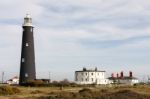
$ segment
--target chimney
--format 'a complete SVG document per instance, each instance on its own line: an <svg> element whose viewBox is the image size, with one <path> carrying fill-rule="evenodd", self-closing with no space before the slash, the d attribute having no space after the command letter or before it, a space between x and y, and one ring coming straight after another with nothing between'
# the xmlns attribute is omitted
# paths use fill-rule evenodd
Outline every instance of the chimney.
<svg viewBox="0 0 150 99"><path fill-rule="evenodd" d="M96 66L95 69L96 72L98 70Z"/></svg>
<svg viewBox="0 0 150 99"><path fill-rule="evenodd" d="M87 68L83 67L83 71L86 71L86 69Z"/></svg>
<svg viewBox="0 0 150 99"><path fill-rule="evenodd" d="M133 75L131 71L129 73L129 77L133 77Z"/></svg>
<svg viewBox="0 0 150 99"><path fill-rule="evenodd" d="M114 73L113 74L112 72L111 77L114 78Z"/></svg>
<svg viewBox="0 0 150 99"><path fill-rule="evenodd" d="M119 78L119 74L117 72L117 78Z"/></svg>
<svg viewBox="0 0 150 99"><path fill-rule="evenodd" d="M120 74L121 78L123 78L124 77L123 72L123 70Z"/></svg>

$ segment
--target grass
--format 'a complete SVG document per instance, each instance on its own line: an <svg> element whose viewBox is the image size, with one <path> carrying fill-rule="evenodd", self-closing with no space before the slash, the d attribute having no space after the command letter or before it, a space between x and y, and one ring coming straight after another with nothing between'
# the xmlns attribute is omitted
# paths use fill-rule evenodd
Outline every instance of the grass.
<svg viewBox="0 0 150 99"><path fill-rule="evenodd" d="M107 87L63 87L61 90L60 87L23 87L19 86L15 87L7 86L0 86L0 87L4 87L9 90L10 92L8 95L8 93L3 94L0 95L0 99L36 99L150 99L150 86L142 85L144 86L125 86ZM13 91L12 93L10 90L14 90ZM1 92L2 93L2 89Z"/></svg>

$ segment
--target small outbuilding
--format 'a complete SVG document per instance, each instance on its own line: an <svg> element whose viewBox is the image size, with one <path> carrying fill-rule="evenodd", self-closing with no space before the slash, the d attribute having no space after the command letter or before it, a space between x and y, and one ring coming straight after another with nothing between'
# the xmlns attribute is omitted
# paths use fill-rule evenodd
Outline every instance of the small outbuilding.
<svg viewBox="0 0 150 99"><path fill-rule="evenodd" d="M114 84L118 84L131 85L138 84L139 82L139 80L135 77L133 77L131 70L129 73L129 76L124 76L122 71L120 74L120 77L118 73L117 74L116 78L112 73L112 76L108 78L111 83Z"/></svg>
<svg viewBox="0 0 150 99"><path fill-rule="evenodd" d="M16 76L12 78L7 81L7 84L19 84L19 78L20 77Z"/></svg>

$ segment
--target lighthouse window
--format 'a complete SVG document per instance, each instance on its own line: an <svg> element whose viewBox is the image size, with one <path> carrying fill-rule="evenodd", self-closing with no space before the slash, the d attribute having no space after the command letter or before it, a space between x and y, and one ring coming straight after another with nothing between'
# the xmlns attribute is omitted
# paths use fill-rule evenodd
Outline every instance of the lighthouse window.
<svg viewBox="0 0 150 99"><path fill-rule="evenodd" d="M26 44L27 48L29 45L27 42Z"/></svg>
<svg viewBox="0 0 150 99"><path fill-rule="evenodd" d="M25 62L25 58L22 58L22 62Z"/></svg>
<svg viewBox="0 0 150 99"><path fill-rule="evenodd" d="M25 73L25 77L28 77L28 75L29 74Z"/></svg>

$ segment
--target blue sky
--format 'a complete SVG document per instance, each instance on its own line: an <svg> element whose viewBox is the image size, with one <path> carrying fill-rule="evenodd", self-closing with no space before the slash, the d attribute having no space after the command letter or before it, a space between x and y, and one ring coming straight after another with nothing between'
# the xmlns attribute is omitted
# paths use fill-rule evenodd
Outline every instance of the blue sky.
<svg viewBox="0 0 150 99"><path fill-rule="evenodd" d="M74 70L80 70L84 67L90 68L94 68L96 67L101 70L105 70L108 76L113 72L117 72L124 71L127 76L129 70L133 71L134 75L141 78L145 77L149 75L150 65L150 5L150 0L60 0L20 0L1 0L0 7L0 34L1 32L0 41L0 72L5 71L5 79L19 74L20 62L22 31L22 27L23 19L27 13L31 14L33 19L34 31L35 49L36 59L36 69L38 78L48 78L49 73L50 71L52 80L61 80L65 78L72 80L74 79Z"/></svg>

